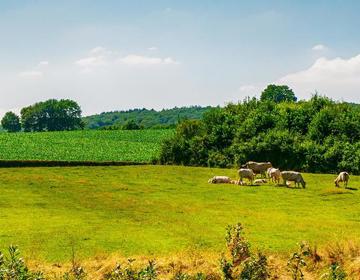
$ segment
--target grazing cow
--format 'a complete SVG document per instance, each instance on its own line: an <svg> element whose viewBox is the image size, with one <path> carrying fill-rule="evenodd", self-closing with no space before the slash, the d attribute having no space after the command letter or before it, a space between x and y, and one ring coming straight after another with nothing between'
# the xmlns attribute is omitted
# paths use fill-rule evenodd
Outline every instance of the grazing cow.
<svg viewBox="0 0 360 280"><path fill-rule="evenodd" d="M345 189L347 187L350 176L349 175L347 172L341 172L335 180L334 182L336 187L340 187L339 183L342 182L344 182Z"/></svg>
<svg viewBox="0 0 360 280"><path fill-rule="evenodd" d="M275 168L270 168L267 170L267 174L270 179L271 177L272 182L279 184L280 182L281 173L279 169Z"/></svg>
<svg viewBox="0 0 360 280"><path fill-rule="evenodd" d="M304 189L306 187L306 183L303 178L301 174L301 173L293 171L284 171L282 172L281 173L281 177L283 178L284 184L285 185L289 185L286 183L291 182L295 182L295 184L297 187L300 183Z"/></svg>
<svg viewBox="0 0 360 280"><path fill-rule="evenodd" d="M250 161L248 162L241 167L244 168L252 169L255 174L260 174L266 178L266 171L273 166L272 165L270 162L258 162Z"/></svg>
<svg viewBox="0 0 360 280"><path fill-rule="evenodd" d="M255 181L254 179L254 184L263 184L267 183L267 180L265 179L256 179Z"/></svg>
<svg viewBox="0 0 360 280"><path fill-rule="evenodd" d="M212 177L212 178L208 180L208 183L216 184L221 183L229 183L231 182L231 178L230 178L226 176L216 176Z"/></svg>
<svg viewBox="0 0 360 280"><path fill-rule="evenodd" d="M255 175L252 169L251 169L242 168L238 170L239 177L240 177L239 181L239 185L242 185L243 183L243 181L241 181L245 178L249 180L252 185L252 183L255 177Z"/></svg>

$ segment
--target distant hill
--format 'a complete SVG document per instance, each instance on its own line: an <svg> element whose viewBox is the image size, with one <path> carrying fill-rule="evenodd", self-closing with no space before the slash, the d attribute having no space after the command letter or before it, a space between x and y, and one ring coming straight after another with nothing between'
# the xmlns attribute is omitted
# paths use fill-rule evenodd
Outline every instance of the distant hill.
<svg viewBox="0 0 360 280"><path fill-rule="evenodd" d="M127 123L134 122L138 125L144 128L166 128L175 126L180 120L189 119L201 119L204 113L213 107L190 106L192 107L185 107L168 109L164 109L160 111L145 109L136 109L125 111L121 111L105 112L100 114L84 117L85 127L91 129L107 129L105 128L113 129L120 128Z"/></svg>

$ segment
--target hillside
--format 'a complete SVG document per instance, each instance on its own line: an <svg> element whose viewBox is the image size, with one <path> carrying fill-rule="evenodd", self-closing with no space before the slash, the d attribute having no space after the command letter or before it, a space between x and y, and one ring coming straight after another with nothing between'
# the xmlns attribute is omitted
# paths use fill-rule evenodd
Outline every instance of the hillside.
<svg viewBox="0 0 360 280"><path fill-rule="evenodd" d="M157 128L173 126L181 120L188 119L201 119L204 112L208 111L211 107L190 106L192 107L185 107L168 109L164 109L160 111L144 109L136 109L125 111L121 111L105 112L100 114L88 116L83 118L87 129L96 129L108 126L113 126L120 127L129 121L135 121L139 125L145 128Z"/></svg>

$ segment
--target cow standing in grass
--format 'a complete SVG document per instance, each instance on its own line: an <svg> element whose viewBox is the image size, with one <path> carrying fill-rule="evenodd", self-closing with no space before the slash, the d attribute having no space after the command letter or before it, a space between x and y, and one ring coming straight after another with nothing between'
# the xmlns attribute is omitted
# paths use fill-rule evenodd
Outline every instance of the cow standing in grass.
<svg viewBox="0 0 360 280"><path fill-rule="evenodd" d="M260 175L266 178L266 173L268 169L272 167L272 164L269 162L258 162L250 161L248 162L241 167L253 170L254 174L262 174Z"/></svg>
<svg viewBox="0 0 360 280"><path fill-rule="evenodd" d="M301 174L301 173L293 171L283 171L282 173L281 171L281 176L283 179L284 185L287 185L287 182L295 182L295 186L299 186L301 184L304 189L306 187L306 183L303 178Z"/></svg>
<svg viewBox="0 0 360 280"><path fill-rule="evenodd" d="M239 181L239 185L243 185L243 179L245 178L249 180L251 184L252 184L255 177L255 174L252 169L251 169L242 168L238 170L238 174L240 178Z"/></svg>
<svg viewBox="0 0 360 280"><path fill-rule="evenodd" d="M268 169L267 172L268 177L271 179L273 183L275 183L279 184L280 182L281 175L281 171L279 169L271 167L271 168Z"/></svg>
<svg viewBox="0 0 360 280"><path fill-rule="evenodd" d="M341 172L335 180L334 182L336 187L340 187L339 183L342 182L344 182L345 189L347 187L350 176L349 175L347 172Z"/></svg>

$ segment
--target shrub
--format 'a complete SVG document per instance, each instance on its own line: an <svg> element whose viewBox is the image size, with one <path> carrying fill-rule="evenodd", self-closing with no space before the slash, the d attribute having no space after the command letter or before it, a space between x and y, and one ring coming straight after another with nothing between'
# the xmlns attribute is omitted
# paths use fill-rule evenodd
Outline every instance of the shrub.
<svg viewBox="0 0 360 280"><path fill-rule="evenodd" d="M321 278L321 279L332 280L342 280L346 279L347 275L343 269L338 263L333 263L329 268L329 272L325 273Z"/></svg>
<svg viewBox="0 0 360 280"><path fill-rule="evenodd" d="M10 246L8 250L8 256L3 255L0 251L0 279L3 280L41 280L45 279L44 275L40 272L31 272L25 264L24 261L20 256L20 252L16 246Z"/></svg>
<svg viewBox="0 0 360 280"><path fill-rule="evenodd" d="M123 267L119 264L113 269L110 273L106 274L104 278L107 280L156 280L157 278L157 272L156 265L155 261L149 261L147 266L139 270L136 270L132 265L134 259L129 259L127 265Z"/></svg>
<svg viewBox="0 0 360 280"><path fill-rule="evenodd" d="M306 257L310 255L310 250L309 246L305 243L300 243L299 247L299 251L294 253L289 260L287 264L288 269L291 274L293 280L300 280L304 279L303 269L306 265L305 257Z"/></svg>

